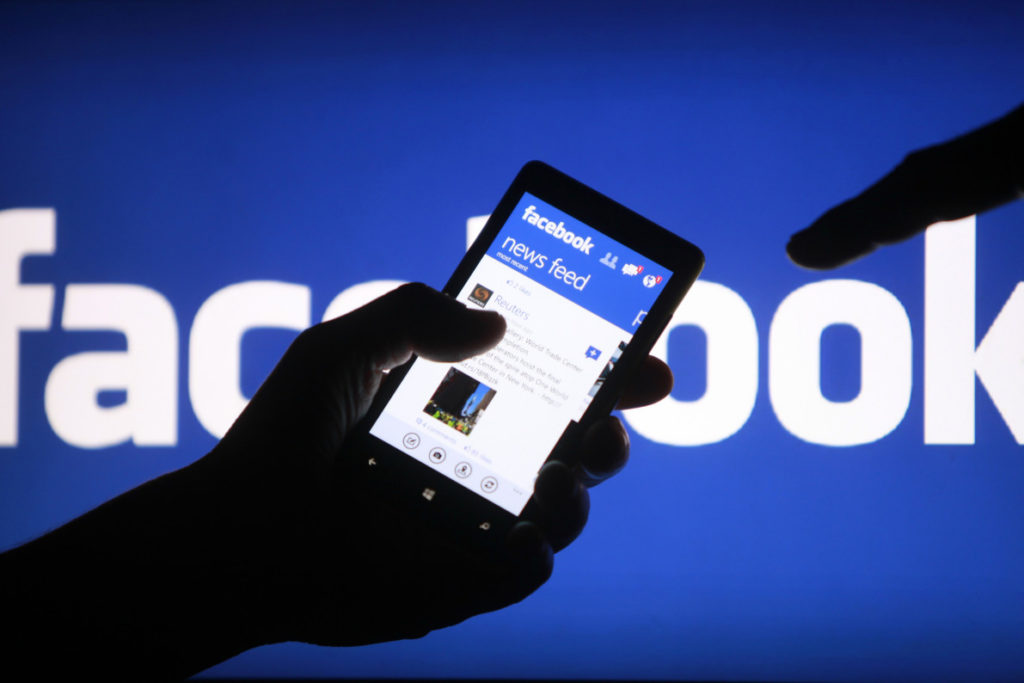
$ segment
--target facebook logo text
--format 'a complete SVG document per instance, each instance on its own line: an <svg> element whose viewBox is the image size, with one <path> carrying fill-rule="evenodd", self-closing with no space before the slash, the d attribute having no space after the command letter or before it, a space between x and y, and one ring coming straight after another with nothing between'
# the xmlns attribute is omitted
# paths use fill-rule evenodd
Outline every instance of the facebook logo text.
<svg viewBox="0 0 1024 683"><path fill-rule="evenodd" d="M536 205L530 205L526 209L521 219L536 226L545 232L562 241L585 254L589 255L594 243L589 236L585 238L568 230L564 226L564 221L555 222L539 215L536 210Z"/></svg>

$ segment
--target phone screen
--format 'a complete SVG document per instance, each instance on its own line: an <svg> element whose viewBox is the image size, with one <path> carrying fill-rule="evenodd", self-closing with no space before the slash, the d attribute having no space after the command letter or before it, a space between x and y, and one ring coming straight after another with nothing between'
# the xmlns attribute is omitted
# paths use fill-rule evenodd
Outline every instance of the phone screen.
<svg viewBox="0 0 1024 683"><path fill-rule="evenodd" d="M570 422L579 420L611 371L672 272L534 196L525 192L456 298L464 304L501 312L508 324L505 338L487 353L453 364L416 360L370 429L370 434L516 515L520 514L532 494L536 475Z"/></svg>

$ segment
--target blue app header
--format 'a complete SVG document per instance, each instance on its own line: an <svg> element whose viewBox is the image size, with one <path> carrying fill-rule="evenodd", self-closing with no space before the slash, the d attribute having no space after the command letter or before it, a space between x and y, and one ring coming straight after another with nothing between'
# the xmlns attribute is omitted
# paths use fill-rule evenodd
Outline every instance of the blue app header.
<svg viewBox="0 0 1024 683"><path fill-rule="evenodd" d="M636 330L671 274L668 270L529 193L525 193L491 245L487 255L527 275L536 282L558 293L631 334Z"/></svg>

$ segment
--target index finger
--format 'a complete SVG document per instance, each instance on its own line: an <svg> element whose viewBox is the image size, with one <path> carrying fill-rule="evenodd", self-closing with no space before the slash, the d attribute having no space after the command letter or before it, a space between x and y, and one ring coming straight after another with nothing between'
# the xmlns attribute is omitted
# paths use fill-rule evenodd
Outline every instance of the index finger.
<svg viewBox="0 0 1024 683"><path fill-rule="evenodd" d="M865 255L879 246L898 242L922 231L933 223L957 219L990 209L1024 195L1024 106L1020 106L999 120L948 142L913 152L891 172L859 195L829 210L809 227L793 235L787 247L790 258L799 265L817 269L834 268Z"/></svg>
<svg viewBox="0 0 1024 683"><path fill-rule="evenodd" d="M346 315L321 325L327 338L334 344L345 341L378 361L386 369L405 362L413 352L430 360L453 362L482 353L500 342L506 330L505 318L492 311L472 310L445 294L420 283L407 283Z"/></svg>

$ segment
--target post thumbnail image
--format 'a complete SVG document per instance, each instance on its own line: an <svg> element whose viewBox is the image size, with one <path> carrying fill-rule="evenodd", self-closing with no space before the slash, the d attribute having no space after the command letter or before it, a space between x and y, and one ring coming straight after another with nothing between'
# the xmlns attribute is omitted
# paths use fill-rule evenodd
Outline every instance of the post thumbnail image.
<svg viewBox="0 0 1024 683"><path fill-rule="evenodd" d="M594 397L602 387L608 376L610 375L625 349L627 344L623 341L618 344L617 348L613 353L611 357L597 379L591 387L587 396Z"/></svg>
<svg viewBox="0 0 1024 683"><path fill-rule="evenodd" d="M465 435L469 435L478 422L483 413L495 396L496 391L453 367L447 373L434 392L424 409L425 413Z"/></svg>

